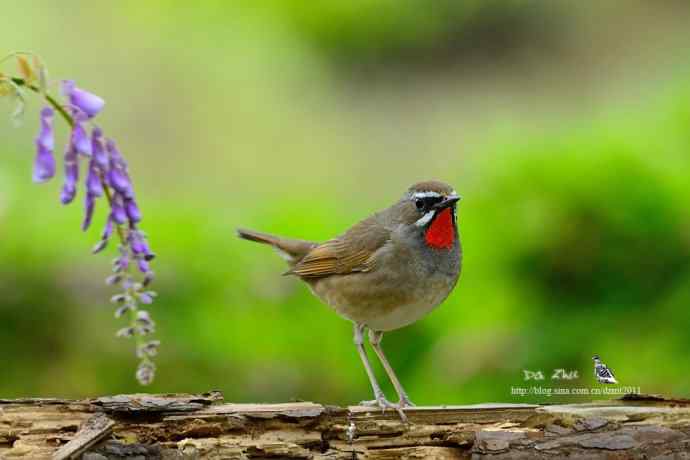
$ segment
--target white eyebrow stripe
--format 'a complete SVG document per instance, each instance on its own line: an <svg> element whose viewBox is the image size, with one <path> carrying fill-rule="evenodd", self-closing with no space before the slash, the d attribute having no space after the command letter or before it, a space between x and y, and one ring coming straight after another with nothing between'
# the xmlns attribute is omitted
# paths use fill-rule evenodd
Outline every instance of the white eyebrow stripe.
<svg viewBox="0 0 690 460"><path fill-rule="evenodd" d="M415 222L415 225L418 226L422 227L426 225L431 221L434 216L436 212L435 210L430 210L432 211L429 211L423 216Z"/></svg>
<svg viewBox="0 0 690 460"><path fill-rule="evenodd" d="M412 196L415 198L440 197L442 195L437 192L430 191L426 191L424 192L415 192Z"/></svg>

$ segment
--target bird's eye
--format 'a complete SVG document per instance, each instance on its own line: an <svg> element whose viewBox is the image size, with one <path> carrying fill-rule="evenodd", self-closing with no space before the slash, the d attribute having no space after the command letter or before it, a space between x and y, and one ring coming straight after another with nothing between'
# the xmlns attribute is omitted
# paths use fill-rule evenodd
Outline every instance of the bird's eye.
<svg viewBox="0 0 690 460"><path fill-rule="evenodd" d="M422 199L416 199L415 202L415 204L418 210L422 210L425 206L424 200Z"/></svg>

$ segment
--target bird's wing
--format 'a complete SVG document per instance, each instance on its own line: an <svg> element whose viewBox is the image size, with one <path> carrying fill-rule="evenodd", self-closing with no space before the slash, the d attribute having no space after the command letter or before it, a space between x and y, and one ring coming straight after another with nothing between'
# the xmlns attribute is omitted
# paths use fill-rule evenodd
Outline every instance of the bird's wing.
<svg viewBox="0 0 690 460"><path fill-rule="evenodd" d="M354 226L344 234L315 247L295 266L286 274L293 274L307 278L323 277L338 274L344 274L370 271L375 265L375 259L374 254L390 240L390 231L381 224L374 215L362 221Z"/></svg>
<svg viewBox="0 0 690 460"><path fill-rule="evenodd" d="M605 372L607 377L611 378L615 380L615 377L611 369L606 366L604 366L603 369Z"/></svg>
<svg viewBox="0 0 690 460"><path fill-rule="evenodd" d="M603 364L600 365L595 368L595 376L600 380L610 381L617 382L614 375L610 368Z"/></svg>

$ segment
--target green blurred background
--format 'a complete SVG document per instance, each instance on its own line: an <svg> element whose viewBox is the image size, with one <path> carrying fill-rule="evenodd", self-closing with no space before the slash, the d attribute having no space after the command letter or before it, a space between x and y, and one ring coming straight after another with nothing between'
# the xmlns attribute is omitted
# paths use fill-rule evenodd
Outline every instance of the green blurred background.
<svg viewBox="0 0 690 460"><path fill-rule="evenodd" d="M637 386L644 392L689 396L690 306L690 6L687 2L445 1L207 1L196 4L158 0L146 2L4 2L0 39L5 51L32 50L44 56L53 79L70 78L108 100L101 122L129 159L156 259L158 301L151 307L162 343L157 380L146 392L197 392L220 388L231 402L305 400L343 405L370 398L369 386L351 340L351 326L314 298L298 280L280 276L284 263L270 250L235 239L236 226L319 240L327 239L372 212L393 203L413 181L437 178L452 183L463 196L459 217L465 253L462 281L444 305L420 323L386 335L383 345L415 403L424 404L549 400L511 396L509 387L523 385L522 369L544 371L543 386L593 387L591 355L598 352L624 385ZM110 257L89 255L105 215L101 206L93 230L80 234L81 203L64 208L58 202L60 180L39 186L30 183L39 102L32 99L22 127L0 122L0 397L39 396L77 397L141 391L133 376L136 363L131 343L113 336L118 327L104 281ZM566 384L547 380L554 367L580 371L581 379Z"/></svg>

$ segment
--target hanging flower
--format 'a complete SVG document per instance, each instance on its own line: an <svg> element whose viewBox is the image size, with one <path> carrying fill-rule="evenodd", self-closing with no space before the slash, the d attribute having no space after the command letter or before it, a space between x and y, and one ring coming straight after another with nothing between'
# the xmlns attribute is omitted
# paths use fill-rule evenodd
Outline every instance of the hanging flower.
<svg viewBox="0 0 690 460"><path fill-rule="evenodd" d="M54 113L53 109L49 107L44 107L41 112L41 125L40 130L35 142L36 143L37 151L34 164L33 179L36 182L44 182L54 177L56 168L54 156L53 157L54 144L53 121Z"/></svg>
<svg viewBox="0 0 690 460"><path fill-rule="evenodd" d="M71 144L67 146L67 147L64 157L64 168L65 176L60 199L63 204L68 204L73 201L73 200L76 195L79 172L78 155Z"/></svg>
<svg viewBox="0 0 690 460"><path fill-rule="evenodd" d="M88 173L86 181L86 187L87 193L95 197L100 197L103 193L103 187L98 172L98 168L94 159L92 158L89 164Z"/></svg>
<svg viewBox="0 0 690 460"><path fill-rule="evenodd" d="M112 139L105 139L101 128L93 125L93 120L103 109L105 102L101 97L78 87L73 80L63 80L62 88L65 104L60 104L48 94L45 68L38 58L33 60L34 69L22 53L16 53L22 72L21 77L13 78L0 74L0 95L11 94L19 101L18 109L23 109L25 88L43 95L49 105L40 111L40 131L35 139L36 151L33 169L33 181L44 182L55 176L53 119L56 109L70 126L71 130L63 158L64 180L60 193L60 200L64 205L73 202L78 192L80 160L88 158L84 184L84 215L81 226L86 231L93 221L97 199L106 197L109 207L101 238L91 251L96 253L104 250L114 234L120 240L118 257L113 262L113 274L107 277L108 285L119 285L123 291L111 299L118 304L116 316L129 315L129 325L119 330L116 335L122 337L133 337L136 342L135 351L140 361L135 375L141 384L152 383L156 367L151 358L157 354L159 342L145 337L154 332L155 325L148 312L138 307L153 303L155 292L144 289L155 279L149 263L154 257L144 234L138 227L143 218L136 199L127 163Z"/></svg>
<svg viewBox="0 0 690 460"><path fill-rule="evenodd" d="M112 199L111 208L111 218L115 224L121 225L127 223L127 215L123 205L122 199L119 194L115 194Z"/></svg>
<svg viewBox="0 0 690 460"><path fill-rule="evenodd" d="M125 198L133 198L133 191L131 182L127 170L127 164L118 149L114 141L109 138L106 142L106 148L109 158L109 170L106 176L107 183Z"/></svg>
<svg viewBox="0 0 690 460"><path fill-rule="evenodd" d="M78 111L74 111L73 119L74 123L70 138L70 142L75 152L90 156L92 152L92 143L85 128L84 124L87 120L86 115L82 112Z"/></svg>
<svg viewBox="0 0 690 460"><path fill-rule="evenodd" d="M104 148L102 131L99 127L95 127L92 131L91 145L92 155L96 165L103 171L107 170L109 163L108 156Z"/></svg>
<svg viewBox="0 0 690 460"><path fill-rule="evenodd" d="M85 194L85 213L84 218L82 224L82 230L86 231L90 226L95 208L95 196L89 193Z"/></svg>
<svg viewBox="0 0 690 460"><path fill-rule="evenodd" d="M89 118L93 118L103 109L105 102L103 99L96 95L76 87L74 80L64 80L62 83L62 88L63 94L68 100L71 106L84 113Z"/></svg>
<svg viewBox="0 0 690 460"><path fill-rule="evenodd" d="M95 161L92 156L89 165L86 182L85 209L85 214L81 230L86 231L89 227L91 223L95 207L96 198L101 196L103 193L103 189L98 172L98 168Z"/></svg>
<svg viewBox="0 0 690 460"><path fill-rule="evenodd" d="M125 207L126 213L131 224L135 224L141 221L142 218L141 213L136 202L133 198L125 199Z"/></svg>

